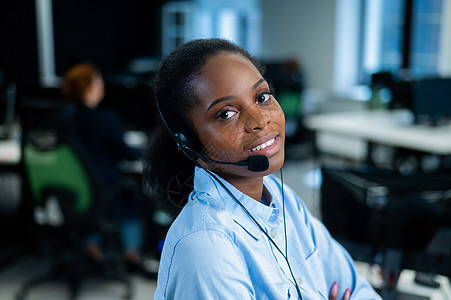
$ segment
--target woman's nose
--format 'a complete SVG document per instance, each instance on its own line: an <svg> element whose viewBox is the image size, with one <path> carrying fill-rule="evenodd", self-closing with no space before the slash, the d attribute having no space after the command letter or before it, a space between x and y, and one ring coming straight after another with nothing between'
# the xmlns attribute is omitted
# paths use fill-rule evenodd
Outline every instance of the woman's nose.
<svg viewBox="0 0 451 300"><path fill-rule="evenodd" d="M248 109L245 114L245 118L244 122L245 126L245 130L248 132L251 132L264 129L269 125L271 121L269 113L258 108L254 108L256 109Z"/></svg>

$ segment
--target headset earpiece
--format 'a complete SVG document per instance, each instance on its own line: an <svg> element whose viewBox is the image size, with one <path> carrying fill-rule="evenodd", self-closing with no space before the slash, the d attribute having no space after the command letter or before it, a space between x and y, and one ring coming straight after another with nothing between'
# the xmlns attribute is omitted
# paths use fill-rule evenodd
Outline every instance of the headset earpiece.
<svg viewBox="0 0 451 300"><path fill-rule="evenodd" d="M186 138L183 133L178 133L173 135L176 141L177 147L178 150L183 152L190 160L196 161L199 157L199 156L195 151L190 148L188 140Z"/></svg>
<svg viewBox="0 0 451 300"><path fill-rule="evenodd" d="M185 148L189 148L189 143L187 139L186 138L183 133L177 133L173 135L176 141L177 147L180 151L181 150Z"/></svg>
<svg viewBox="0 0 451 300"><path fill-rule="evenodd" d="M161 111L157 97L154 95L155 102L160 116L163 123L166 128L171 136L176 142L177 148L178 150L183 152L190 160L196 161L199 157L195 151L190 148L189 143L184 134L180 133L174 134L166 122Z"/></svg>

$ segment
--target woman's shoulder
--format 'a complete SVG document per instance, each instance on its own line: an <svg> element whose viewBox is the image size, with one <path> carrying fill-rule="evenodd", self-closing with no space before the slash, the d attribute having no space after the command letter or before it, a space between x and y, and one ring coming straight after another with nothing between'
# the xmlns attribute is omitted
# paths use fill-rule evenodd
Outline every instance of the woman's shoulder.
<svg viewBox="0 0 451 300"><path fill-rule="evenodd" d="M173 244L174 246L183 239L185 243L191 241L195 243L199 237L205 234L219 236L231 239L233 234L230 226L230 222L232 218L227 210L198 203L193 203L191 202L186 205L171 225L167 235L166 242Z"/></svg>
<svg viewBox="0 0 451 300"><path fill-rule="evenodd" d="M117 115L113 112L99 108L90 108L83 105L77 105L75 112L75 116L85 122L94 122L99 124L103 126L111 126L112 123L115 124L119 122Z"/></svg>

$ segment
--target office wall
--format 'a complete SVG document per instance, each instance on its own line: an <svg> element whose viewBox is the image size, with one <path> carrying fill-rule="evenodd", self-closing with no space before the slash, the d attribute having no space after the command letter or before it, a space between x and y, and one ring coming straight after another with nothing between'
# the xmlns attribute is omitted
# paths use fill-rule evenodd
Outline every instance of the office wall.
<svg viewBox="0 0 451 300"><path fill-rule="evenodd" d="M2 70L5 81L13 81L21 85L37 81L38 77L37 50L35 8L33 0L23 0L19 1L0 1L0 68Z"/></svg>
<svg viewBox="0 0 451 300"><path fill-rule="evenodd" d="M332 92L333 84L334 48L335 18L336 0L261 0L262 10L262 59L282 59L288 57L298 58L306 70L307 79L307 86L310 88L321 89Z"/></svg>
<svg viewBox="0 0 451 300"><path fill-rule="evenodd" d="M162 3L167 0L131 0L127 1L113 0L95 0L59 1L53 0L55 53L56 74L61 77L70 65L79 61L90 61L96 64L105 75L115 74L124 71L130 59L141 56L158 56L161 52L161 22L160 15Z"/></svg>
<svg viewBox="0 0 451 300"><path fill-rule="evenodd" d="M120 59L126 60L133 55L158 55L160 47L159 23L159 13L161 6L166 0L132 0L133 5L124 6L122 2L103 0L94 4L86 0L67 3L54 2L55 47L57 73L61 76L71 60L82 59L97 61L105 73L121 70ZM282 59L288 56L298 58L306 68L308 87L332 90L335 14L336 0L261 0L262 14L262 59ZM13 80L24 81L37 80L38 73L36 41L35 10L33 0L22 0L17 2L4 0L0 6L0 45L0 63ZM77 37L85 37L85 31L96 33L95 38L76 43ZM84 47L95 50L85 54ZM83 4L88 5L92 10L83 8ZM118 12L126 13L121 17L117 17ZM76 22L77 18L85 22ZM111 30L106 34L102 33Z"/></svg>

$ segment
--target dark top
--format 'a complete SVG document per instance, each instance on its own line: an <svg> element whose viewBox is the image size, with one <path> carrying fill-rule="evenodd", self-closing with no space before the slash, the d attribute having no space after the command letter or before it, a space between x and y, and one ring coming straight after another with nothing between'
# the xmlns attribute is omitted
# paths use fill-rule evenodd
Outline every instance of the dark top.
<svg viewBox="0 0 451 300"><path fill-rule="evenodd" d="M93 158L104 183L109 184L115 183L122 178L123 174L117 163L122 160L136 160L141 158L141 152L135 149L131 148L124 142L123 137L124 132L120 120L112 113L96 109L92 109L82 105L78 105L75 111L74 120L75 129L77 128L80 139L86 150Z"/></svg>

